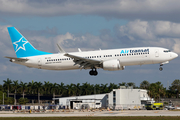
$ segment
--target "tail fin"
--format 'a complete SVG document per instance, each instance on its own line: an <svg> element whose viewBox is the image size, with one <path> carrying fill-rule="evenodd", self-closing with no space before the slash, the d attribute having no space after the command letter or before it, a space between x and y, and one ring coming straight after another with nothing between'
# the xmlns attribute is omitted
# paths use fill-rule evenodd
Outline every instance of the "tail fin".
<svg viewBox="0 0 180 120"><path fill-rule="evenodd" d="M41 55L52 54L50 53L45 52L41 51L40 51L34 48L26 39L15 27L9 27L7 28L12 42L17 58L26 57Z"/></svg>

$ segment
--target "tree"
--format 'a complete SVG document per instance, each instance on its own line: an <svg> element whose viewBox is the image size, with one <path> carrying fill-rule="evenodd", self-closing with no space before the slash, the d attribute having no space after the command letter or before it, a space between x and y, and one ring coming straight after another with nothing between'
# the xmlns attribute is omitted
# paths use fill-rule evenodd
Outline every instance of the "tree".
<svg viewBox="0 0 180 120"><path fill-rule="evenodd" d="M58 90L58 94L62 95L60 96L65 96L63 95L68 96L64 94L67 92L66 86L65 88L64 83L60 82L62 83L57 85Z"/></svg>
<svg viewBox="0 0 180 120"><path fill-rule="evenodd" d="M7 89L7 92L9 98L9 89L10 91L12 81L11 81L8 77L7 80L3 80L4 83L3 86L4 89Z"/></svg>
<svg viewBox="0 0 180 120"><path fill-rule="evenodd" d="M50 82L48 81L49 82L44 81L43 89L45 94L48 94L50 90Z"/></svg>
<svg viewBox="0 0 180 120"><path fill-rule="evenodd" d="M109 88L108 86L109 91L112 91L114 89L118 89L118 85L113 83L110 83Z"/></svg>
<svg viewBox="0 0 180 120"><path fill-rule="evenodd" d="M0 91L3 91L3 87L4 86L0 85Z"/></svg>
<svg viewBox="0 0 180 120"><path fill-rule="evenodd" d="M101 92L101 88L99 84L95 84L94 87L94 94L100 94Z"/></svg>
<svg viewBox="0 0 180 120"><path fill-rule="evenodd" d="M75 91L77 96L81 95L82 92L81 89L80 83L78 83L74 86L76 86L76 91Z"/></svg>
<svg viewBox="0 0 180 120"><path fill-rule="evenodd" d="M141 82L140 87L142 89L147 89L147 91L150 85L150 83L146 80L145 80Z"/></svg>
<svg viewBox="0 0 180 120"><path fill-rule="evenodd" d="M131 82L125 84L127 85L125 86L129 87L133 86L133 88L136 88L135 83Z"/></svg>
<svg viewBox="0 0 180 120"><path fill-rule="evenodd" d="M83 83L82 86L82 93L83 95L87 95L92 94L94 90L94 86L89 84L90 83L85 82L87 83Z"/></svg>
<svg viewBox="0 0 180 120"><path fill-rule="evenodd" d="M157 82L155 83L151 83L149 87L149 92L148 92L150 96L151 97L152 97L156 100L160 101L160 97L163 96L165 96L165 92L164 94L165 90L164 92L165 88L164 90L162 83L161 85L161 82Z"/></svg>
<svg viewBox="0 0 180 120"><path fill-rule="evenodd" d="M4 93L4 104L8 105L9 104L13 104L14 103L14 99L11 97L7 97L6 95L8 94ZM3 93L4 92L0 91L0 104L3 104Z"/></svg>
<svg viewBox="0 0 180 120"><path fill-rule="evenodd" d="M119 83L119 89L120 87L121 86L126 86L126 82L121 82L123 83Z"/></svg>
<svg viewBox="0 0 180 120"><path fill-rule="evenodd" d="M67 88L68 96L72 96L76 95L76 85L71 83L70 85L67 85Z"/></svg>
<svg viewBox="0 0 180 120"><path fill-rule="evenodd" d="M22 98L22 96L18 101L20 105L24 105L30 101L26 98Z"/></svg>
<svg viewBox="0 0 180 120"><path fill-rule="evenodd" d="M28 88L28 92L31 94L35 94L36 86L34 81L32 79L32 82L29 82L27 86Z"/></svg>
<svg viewBox="0 0 180 120"><path fill-rule="evenodd" d="M27 83L23 83L21 80L20 85L21 92L23 92L23 99L24 97L24 93L27 87Z"/></svg>
<svg viewBox="0 0 180 120"><path fill-rule="evenodd" d="M18 80L15 81L14 80L12 86L13 84L13 90L15 90L14 100L15 99L14 105L16 105L16 96L17 90L19 87Z"/></svg>
<svg viewBox="0 0 180 120"><path fill-rule="evenodd" d="M40 82L35 82L35 84L38 96L38 103L40 103L40 92L42 88L42 83Z"/></svg>
<svg viewBox="0 0 180 120"><path fill-rule="evenodd" d="M176 95L177 99L179 97L180 89L180 80L178 79L177 79L173 81L171 85L173 85L169 88L173 91L175 91L175 92L177 96Z"/></svg>
<svg viewBox="0 0 180 120"><path fill-rule="evenodd" d="M100 89L101 90L101 94L104 93L108 93L109 91L107 85L109 84L101 84Z"/></svg>

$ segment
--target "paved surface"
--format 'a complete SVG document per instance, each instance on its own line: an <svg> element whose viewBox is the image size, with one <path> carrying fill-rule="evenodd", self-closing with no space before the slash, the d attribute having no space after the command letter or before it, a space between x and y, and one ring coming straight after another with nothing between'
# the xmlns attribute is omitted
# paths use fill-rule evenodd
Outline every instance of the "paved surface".
<svg viewBox="0 0 180 120"><path fill-rule="evenodd" d="M66 112L50 113L30 113L32 114L26 113L13 113L12 111L8 112L6 112L0 111L0 117L67 117L72 116L70 117L75 116L180 116L180 111L170 111L166 110L152 111L142 110L138 110L140 111L111 111L95 112Z"/></svg>

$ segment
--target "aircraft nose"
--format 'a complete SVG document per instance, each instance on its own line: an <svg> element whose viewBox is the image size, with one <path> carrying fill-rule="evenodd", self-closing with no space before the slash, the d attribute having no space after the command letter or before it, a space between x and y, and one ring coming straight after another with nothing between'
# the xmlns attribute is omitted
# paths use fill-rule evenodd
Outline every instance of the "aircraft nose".
<svg viewBox="0 0 180 120"><path fill-rule="evenodd" d="M178 56L178 54L173 52L171 54L172 58L177 58Z"/></svg>

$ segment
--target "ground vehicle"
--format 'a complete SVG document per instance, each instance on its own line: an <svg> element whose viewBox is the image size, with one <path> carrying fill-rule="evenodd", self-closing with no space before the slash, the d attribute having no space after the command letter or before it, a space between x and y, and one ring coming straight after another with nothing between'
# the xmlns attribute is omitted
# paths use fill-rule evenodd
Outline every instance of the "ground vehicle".
<svg viewBox="0 0 180 120"><path fill-rule="evenodd" d="M146 104L145 107L147 110L163 110L163 103L153 103L149 104Z"/></svg>

